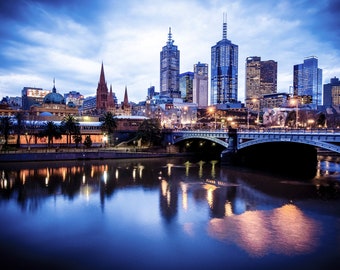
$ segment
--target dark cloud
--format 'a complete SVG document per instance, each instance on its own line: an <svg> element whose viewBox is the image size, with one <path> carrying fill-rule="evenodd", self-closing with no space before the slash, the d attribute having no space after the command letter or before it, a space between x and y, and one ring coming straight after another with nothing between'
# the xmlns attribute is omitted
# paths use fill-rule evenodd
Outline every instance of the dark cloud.
<svg viewBox="0 0 340 270"><path fill-rule="evenodd" d="M340 44L340 0L330 0L324 2L324 5L319 8L313 17L309 17L308 19L310 32L318 38L319 40L332 45L333 48L338 49Z"/></svg>

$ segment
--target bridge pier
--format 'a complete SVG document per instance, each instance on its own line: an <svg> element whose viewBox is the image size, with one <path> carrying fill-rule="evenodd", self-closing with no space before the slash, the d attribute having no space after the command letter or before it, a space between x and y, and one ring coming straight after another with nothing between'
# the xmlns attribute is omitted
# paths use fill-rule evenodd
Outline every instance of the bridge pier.
<svg viewBox="0 0 340 270"><path fill-rule="evenodd" d="M237 130L235 129L230 128L228 131L228 146L226 150L222 151L221 156L221 164L224 165L230 165L235 164L235 163L237 159Z"/></svg>

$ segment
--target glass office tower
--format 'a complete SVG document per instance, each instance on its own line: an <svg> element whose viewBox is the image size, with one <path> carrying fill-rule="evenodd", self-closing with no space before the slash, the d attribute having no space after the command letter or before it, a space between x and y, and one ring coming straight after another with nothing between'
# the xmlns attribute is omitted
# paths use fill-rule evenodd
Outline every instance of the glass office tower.
<svg viewBox="0 0 340 270"><path fill-rule="evenodd" d="M227 28L226 17L223 23L223 33L222 40L216 43L216 45L211 48L211 105L219 104L232 103L237 102L238 98L238 45L233 44L230 40L227 39Z"/></svg>
<svg viewBox="0 0 340 270"><path fill-rule="evenodd" d="M160 95L164 95L168 96L172 98L180 98L181 94L179 88L179 82L180 60L180 52L174 42L173 38L172 40L171 28L169 28L168 40L166 45L162 49L160 53Z"/></svg>
<svg viewBox="0 0 340 270"><path fill-rule="evenodd" d="M294 70L293 87L295 96L303 97L303 100L307 101L311 104L313 109L317 109L317 105L322 105L323 100L322 99L322 69L318 68L318 60L315 56L311 56L306 58L302 64L294 65Z"/></svg>

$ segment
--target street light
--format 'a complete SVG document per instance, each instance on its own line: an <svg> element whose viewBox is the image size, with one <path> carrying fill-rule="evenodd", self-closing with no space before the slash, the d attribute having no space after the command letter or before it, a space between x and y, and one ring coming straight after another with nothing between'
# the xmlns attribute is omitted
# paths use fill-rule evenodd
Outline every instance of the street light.
<svg viewBox="0 0 340 270"><path fill-rule="evenodd" d="M315 121L313 120L315 119L308 119L307 121L309 129L312 129L312 127Z"/></svg>
<svg viewBox="0 0 340 270"><path fill-rule="evenodd" d="M229 126L231 126L233 118L232 117L227 117L227 129L229 129ZM230 124L229 123L230 123ZM229 125L228 125L229 124Z"/></svg>
<svg viewBox="0 0 340 270"><path fill-rule="evenodd" d="M296 97L291 100L292 104L292 105L296 105L296 120L295 125L297 129L298 127L298 118L299 120L298 112L299 100L297 95Z"/></svg>
<svg viewBox="0 0 340 270"><path fill-rule="evenodd" d="M217 125L216 120L216 111L215 107L209 107L209 112L214 115L214 129L216 130Z"/></svg>

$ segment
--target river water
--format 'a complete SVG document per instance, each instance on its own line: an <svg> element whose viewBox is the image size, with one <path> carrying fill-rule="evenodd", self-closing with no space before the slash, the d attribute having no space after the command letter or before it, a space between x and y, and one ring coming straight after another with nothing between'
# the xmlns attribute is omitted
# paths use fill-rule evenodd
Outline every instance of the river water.
<svg viewBox="0 0 340 270"><path fill-rule="evenodd" d="M0 269L241 269L340 269L340 166L337 158L319 159L317 173L313 179L301 180L242 168L221 166L217 160L202 161L184 157L164 158L59 162L0 164L1 179L0 194Z"/></svg>

